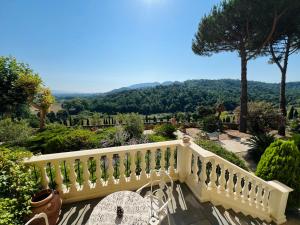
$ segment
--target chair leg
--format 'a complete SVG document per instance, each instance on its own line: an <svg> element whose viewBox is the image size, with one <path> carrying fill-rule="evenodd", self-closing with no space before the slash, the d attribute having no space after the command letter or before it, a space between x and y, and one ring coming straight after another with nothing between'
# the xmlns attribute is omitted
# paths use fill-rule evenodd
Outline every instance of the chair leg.
<svg viewBox="0 0 300 225"><path fill-rule="evenodd" d="M168 225L171 225L170 222L169 212L167 215L168 221Z"/></svg>

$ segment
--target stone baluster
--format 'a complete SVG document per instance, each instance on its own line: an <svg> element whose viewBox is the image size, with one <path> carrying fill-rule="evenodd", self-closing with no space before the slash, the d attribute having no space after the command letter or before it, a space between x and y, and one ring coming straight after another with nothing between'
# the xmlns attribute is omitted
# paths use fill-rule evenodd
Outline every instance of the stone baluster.
<svg viewBox="0 0 300 225"><path fill-rule="evenodd" d="M227 183L226 187L227 185L226 193L227 191L227 196L232 196L233 194L233 184L234 186L233 179L233 170L232 168L228 168L228 178Z"/></svg>
<svg viewBox="0 0 300 225"><path fill-rule="evenodd" d="M160 165L160 171L165 171L165 159L166 149L162 148L160 150L161 154Z"/></svg>
<svg viewBox="0 0 300 225"><path fill-rule="evenodd" d="M169 169L169 173L171 177L174 177L175 173L174 165L175 163L174 157L175 149L171 147L170 148L170 158L169 160L170 164Z"/></svg>
<svg viewBox="0 0 300 225"><path fill-rule="evenodd" d="M265 186L263 186L264 194L263 193L262 204L262 210L264 211L268 211L268 200L269 192L269 188Z"/></svg>
<svg viewBox="0 0 300 225"><path fill-rule="evenodd" d="M60 162L58 161L54 161L53 164L54 164L55 172L55 177L56 189L59 193L61 196L63 193L63 178L61 172Z"/></svg>
<svg viewBox="0 0 300 225"><path fill-rule="evenodd" d="M145 157L146 155L146 151L140 151L141 161L141 169L140 180L145 180L147 179L146 168L146 161Z"/></svg>
<svg viewBox="0 0 300 225"><path fill-rule="evenodd" d="M255 204L256 202L256 208L258 209L262 208L261 202L262 200L262 190L263 192L262 188L262 184L260 183L258 183L257 186L256 200Z"/></svg>
<svg viewBox="0 0 300 225"><path fill-rule="evenodd" d="M131 162L130 169L131 170L130 179L131 182L136 180L136 166L135 157L136 153L135 151L131 151L130 154L131 158Z"/></svg>
<svg viewBox="0 0 300 225"><path fill-rule="evenodd" d="M107 157L108 165L108 180L107 182L108 186L111 185L115 184L114 183L114 179L115 181L114 177L113 172L114 174L113 161L113 154L109 154L105 157Z"/></svg>
<svg viewBox="0 0 300 225"><path fill-rule="evenodd" d="M96 164L96 188L98 188L102 187L102 182L101 182L102 180L101 175L102 177L101 162L101 156L97 156L96 158L95 156Z"/></svg>
<svg viewBox="0 0 300 225"><path fill-rule="evenodd" d="M151 168L150 171L152 179L155 179L156 177L156 167L155 169L156 165L156 149L152 149L151 151L151 155L150 168Z"/></svg>
<svg viewBox="0 0 300 225"><path fill-rule="evenodd" d="M256 182L252 177L251 182L251 188L249 194L249 204L250 206L254 206L255 205L254 202L255 204L256 192L255 188L256 186Z"/></svg>
<svg viewBox="0 0 300 225"><path fill-rule="evenodd" d="M219 167L220 165L220 174L218 182L219 181L218 191L219 193L223 193L225 190L226 181L225 176L226 172L224 166L224 164L220 164Z"/></svg>
<svg viewBox="0 0 300 225"><path fill-rule="evenodd" d="M201 164L201 169L200 178L201 188L207 189L206 188L206 183L207 177L206 166L207 162L206 162L205 158L200 156Z"/></svg>
<svg viewBox="0 0 300 225"><path fill-rule="evenodd" d="M49 187L49 177L47 175L46 171L46 167L47 163L41 163L41 164L37 166L39 167L41 174L41 182L42 186L44 189L48 189Z"/></svg>
<svg viewBox="0 0 300 225"><path fill-rule="evenodd" d="M70 168L70 188L69 192L72 193L77 192L77 183L76 181L77 177L75 169L75 159L69 159L71 160L67 160L68 164Z"/></svg>
<svg viewBox="0 0 300 225"><path fill-rule="evenodd" d="M119 182L120 184L124 184L126 181L126 176L125 172L126 170L124 162L125 164L125 155L127 155L123 152L121 152L120 154L119 152L120 162L120 175Z"/></svg>
<svg viewBox="0 0 300 225"><path fill-rule="evenodd" d="M244 186L242 188L242 193L241 198L242 202L244 202L248 200L249 186L249 179L246 175L244 178Z"/></svg>
<svg viewBox="0 0 300 225"><path fill-rule="evenodd" d="M216 188L216 177L217 179L216 172L216 163L214 159L210 160L212 166L211 171L209 177L210 175L210 180L208 184L209 189L211 190Z"/></svg>
<svg viewBox="0 0 300 225"><path fill-rule="evenodd" d="M198 167L198 156L195 154L193 154L194 161L193 166L193 170L192 168L193 172L193 178L194 182L198 184L199 180L198 171L199 170Z"/></svg>
<svg viewBox="0 0 300 225"><path fill-rule="evenodd" d="M242 181L241 177L241 173L239 172L236 173L236 179L237 177L235 187L235 199L239 200L240 198L241 200L241 193L242 189L241 182Z"/></svg>
<svg viewBox="0 0 300 225"><path fill-rule="evenodd" d="M90 173L88 169L88 160L90 159L86 158L82 158L81 161L82 161L83 175L83 190L86 191L90 190Z"/></svg>

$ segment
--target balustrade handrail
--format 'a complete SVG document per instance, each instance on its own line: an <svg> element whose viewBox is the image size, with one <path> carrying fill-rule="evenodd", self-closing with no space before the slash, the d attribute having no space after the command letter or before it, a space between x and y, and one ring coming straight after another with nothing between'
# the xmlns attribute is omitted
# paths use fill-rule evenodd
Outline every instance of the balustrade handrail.
<svg viewBox="0 0 300 225"><path fill-rule="evenodd" d="M170 141L151 143L132 145L113 147L94 149L76 151L68 152L58 153L39 155L32 156L31 158L25 159L25 163L29 164L32 163L43 162L47 162L55 160L65 159L74 159L88 157L93 157L94 155L98 155L113 154L132 150L139 151L144 149L148 149L159 148L178 145L182 144L182 140L172 140L174 141Z"/></svg>
<svg viewBox="0 0 300 225"><path fill-rule="evenodd" d="M277 181L266 181L211 152L204 149L195 143L186 138L182 140L178 140L95 149L33 156L25 160L26 164L32 165L38 181L37 170L39 170L42 186L47 189L51 185L58 189L65 202L71 202L104 196L114 191L126 189L135 190L143 184L148 182L151 177L159 176L157 170L166 170L174 180L179 180L186 183L200 201L211 201L229 208L235 209L260 218L280 224L286 221L285 211L288 195L291 189ZM119 158L119 163L113 160L116 154ZM211 170L207 169L207 164L211 162ZM140 157L139 164L134 160ZM200 159L201 166L197 163ZM216 171L219 166L219 172Z"/></svg>
<svg viewBox="0 0 300 225"><path fill-rule="evenodd" d="M271 190L275 188L272 186L266 181L262 179L254 174L249 172L242 168L219 156L215 154L204 149L198 145L192 142L190 146L188 147L192 148L190 149L196 152L201 156L205 157L205 159L217 159L218 162L225 163L235 170L235 172L239 172L248 177L252 179L254 179L265 185L267 187Z"/></svg>

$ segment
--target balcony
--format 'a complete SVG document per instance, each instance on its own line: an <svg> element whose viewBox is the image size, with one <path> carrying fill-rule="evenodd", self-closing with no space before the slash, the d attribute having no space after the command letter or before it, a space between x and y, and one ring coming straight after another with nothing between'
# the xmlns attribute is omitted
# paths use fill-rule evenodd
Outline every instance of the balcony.
<svg viewBox="0 0 300 225"><path fill-rule="evenodd" d="M63 208L59 224L82 224L86 223L93 207L99 202L101 198L113 192L123 190L135 190L149 181L150 177L159 178L159 170L166 170L176 183L178 188L175 192L178 211L170 216L175 224L227 224L235 224L229 220L238 220L237 224L263 224L263 221L281 224L286 221L285 210L288 196L291 189L277 181L265 181L212 153L203 149L188 139L180 140L109 148L88 150L55 154L35 156L25 162L31 164L36 180L41 183L44 188L52 187L58 190L63 201ZM74 214L74 209L79 211Z"/></svg>

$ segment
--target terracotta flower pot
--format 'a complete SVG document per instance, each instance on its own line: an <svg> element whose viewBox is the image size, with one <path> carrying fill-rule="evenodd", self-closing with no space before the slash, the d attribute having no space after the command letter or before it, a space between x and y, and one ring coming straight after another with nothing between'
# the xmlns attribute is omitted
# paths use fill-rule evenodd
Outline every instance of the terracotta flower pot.
<svg viewBox="0 0 300 225"><path fill-rule="evenodd" d="M35 215L40 213L42 212L46 213L47 217L48 217L49 225L54 225L57 223L62 203L62 201L60 197L58 192L56 190L46 189L45 189L33 195L31 203L32 209L31 208L32 212L31 218ZM43 225L45 224L44 219L38 219L33 221L30 225Z"/></svg>

